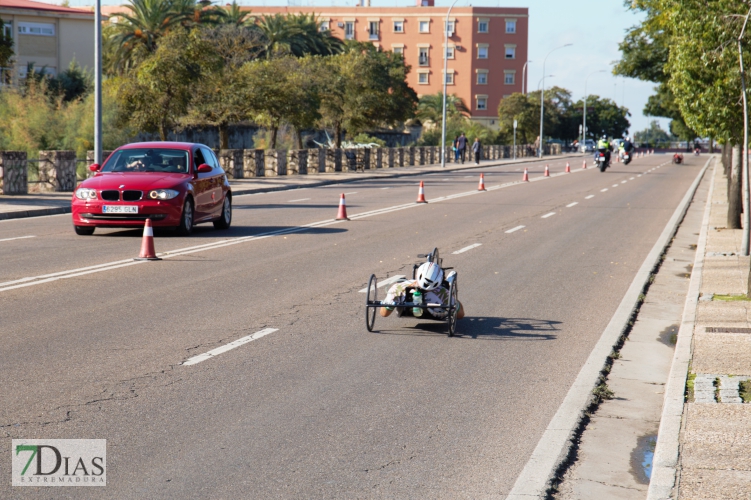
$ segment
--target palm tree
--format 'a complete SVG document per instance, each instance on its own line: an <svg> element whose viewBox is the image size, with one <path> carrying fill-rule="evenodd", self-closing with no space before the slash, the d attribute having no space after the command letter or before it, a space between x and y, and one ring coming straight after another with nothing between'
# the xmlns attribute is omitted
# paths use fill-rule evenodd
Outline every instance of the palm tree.
<svg viewBox="0 0 751 500"><path fill-rule="evenodd" d="M435 94L426 95L420 98L417 109L417 116L422 122L429 121L439 125L442 121L443 99L442 91ZM461 98L453 94L446 96L446 104L447 118L458 116L463 116L465 117L470 115L469 109Z"/></svg>
<svg viewBox="0 0 751 500"><path fill-rule="evenodd" d="M307 55L329 55L341 52L343 46L341 41L331 35L328 30L321 31L319 22L313 14L287 15L276 14L272 16L265 16L258 21L257 25L262 32L266 41L265 46L265 57L269 58L288 54L300 57Z"/></svg>
<svg viewBox="0 0 751 500"><path fill-rule="evenodd" d="M225 7L226 15L223 20L223 23L228 24L232 24L238 26L247 26L253 24L255 20L250 11L243 11L240 5L234 0L233 2Z"/></svg>
<svg viewBox="0 0 751 500"><path fill-rule="evenodd" d="M227 15L227 10L212 4L210 0L167 0L173 5L172 9L181 19L181 24L186 27L192 27L198 25L215 25L223 23Z"/></svg>

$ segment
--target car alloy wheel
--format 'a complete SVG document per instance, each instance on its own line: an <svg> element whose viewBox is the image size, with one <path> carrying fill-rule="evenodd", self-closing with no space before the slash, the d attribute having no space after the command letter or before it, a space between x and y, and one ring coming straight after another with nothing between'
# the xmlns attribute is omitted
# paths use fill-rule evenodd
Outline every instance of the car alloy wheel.
<svg viewBox="0 0 751 500"><path fill-rule="evenodd" d="M185 201L180 222L180 226L178 228L178 232L182 235L187 235L191 234L193 225L193 207L192 202L190 198L185 200Z"/></svg>

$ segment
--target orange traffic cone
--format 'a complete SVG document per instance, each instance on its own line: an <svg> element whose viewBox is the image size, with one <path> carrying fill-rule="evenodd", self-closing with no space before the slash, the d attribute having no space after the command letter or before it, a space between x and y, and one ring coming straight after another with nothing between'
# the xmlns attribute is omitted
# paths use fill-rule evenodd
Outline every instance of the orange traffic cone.
<svg viewBox="0 0 751 500"><path fill-rule="evenodd" d="M151 223L151 221L148 217L145 222L141 249L139 256L133 260L163 260L156 256L153 238L153 229Z"/></svg>
<svg viewBox="0 0 751 500"><path fill-rule="evenodd" d="M427 203L427 202L424 195L424 185L423 181L420 181L418 195L416 203Z"/></svg>
<svg viewBox="0 0 751 500"><path fill-rule="evenodd" d="M567 161L565 171L566 173L570 173L571 172L570 167L569 161L568 163Z"/></svg>
<svg viewBox="0 0 751 500"><path fill-rule="evenodd" d="M548 177L550 176L549 172L549 168L548 165L545 166L544 177Z"/></svg>
<svg viewBox="0 0 751 500"><path fill-rule="evenodd" d="M529 182L528 171L528 170L526 167L524 170L523 177L522 181L525 182Z"/></svg>
<svg viewBox="0 0 751 500"><path fill-rule="evenodd" d="M346 205L345 196L343 192L341 195L338 213L336 220L349 220L348 216L347 218Z"/></svg>
<svg viewBox="0 0 751 500"><path fill-rule="evenodd" d="M587 167L586 159L585 161L584 159L582 169L586 169Z"/></svg>
<svg viewBox="0 0 751 500"><path fill-rule="evenodd" d="M484 182L484 175L482 172L481 174L478 187L478 191L486 191L485 185Z"/></svg>

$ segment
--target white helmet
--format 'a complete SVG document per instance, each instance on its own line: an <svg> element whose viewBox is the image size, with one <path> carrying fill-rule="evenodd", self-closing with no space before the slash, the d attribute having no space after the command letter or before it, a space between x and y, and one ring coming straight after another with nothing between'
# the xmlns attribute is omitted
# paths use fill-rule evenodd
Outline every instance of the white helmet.
<svg viewBox="0 0 751 500"><path fill-rule="evenodd" d="M443 280L443 270L436 264L432 262L425 262L418 268L416 276L419 287L427 291L433 290L439 287Z"/></svg>

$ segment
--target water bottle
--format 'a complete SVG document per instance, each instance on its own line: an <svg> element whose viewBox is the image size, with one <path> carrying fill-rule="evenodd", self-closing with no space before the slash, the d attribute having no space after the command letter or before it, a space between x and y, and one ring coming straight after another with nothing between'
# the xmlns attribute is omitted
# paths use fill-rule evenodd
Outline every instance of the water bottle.
<svg viewBox="0 0 751 500"><path fill-rule="evenodd" d="M419 289L415 289L413 293L413 302L416 303L420 303L421 305L423 297L421 292ZM423 309L419 307L413 307L413 315L416 317L421 317L423 313Z"/></svg>

